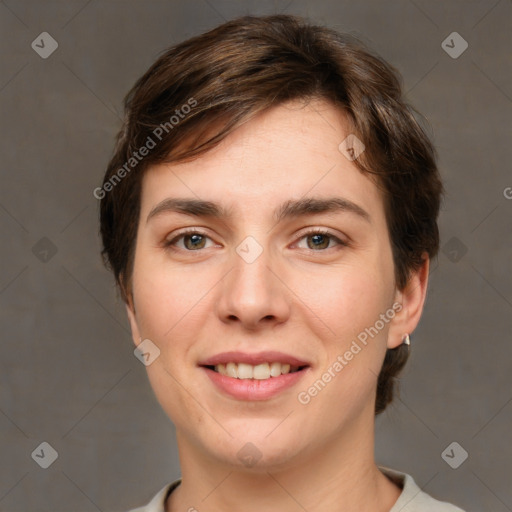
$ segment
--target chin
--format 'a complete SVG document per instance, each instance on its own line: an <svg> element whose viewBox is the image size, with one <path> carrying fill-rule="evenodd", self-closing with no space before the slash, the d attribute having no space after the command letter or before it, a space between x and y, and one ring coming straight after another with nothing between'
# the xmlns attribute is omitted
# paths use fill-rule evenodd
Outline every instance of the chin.
<svg viewBox="0 0 512 512"><path fill-rule="evenodd" d="M307 449L303 438L295 439L278 435L268 436L268 428L264 434L246 431L239 436L237 435L223 444L213 443L208 446L211 455L220 462L241 471L249 471L253 473L264 473L270 471L277 471L294 466L296 459L303 450Z"/></svg>

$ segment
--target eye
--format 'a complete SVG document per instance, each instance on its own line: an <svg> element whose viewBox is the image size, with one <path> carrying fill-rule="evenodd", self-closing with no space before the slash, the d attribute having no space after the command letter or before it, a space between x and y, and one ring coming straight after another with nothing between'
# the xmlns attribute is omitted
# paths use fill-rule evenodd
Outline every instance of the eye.
<svg viewBox="0 0 512 512"><path fill-rule="evenodd" d="M187 251L196 251L205 248L206 241L211 239L204 233L195 229L191 229L182 232L170 240L166 240L164 244L166 248L178 247L180 249ZM183 244L181 247L177 242L183 239Z"/></svg>
<svg viewBox="0 0 512 512"><path fill-rule="evenodd" d="M305 233L301 236L300 240L307 239L307 249L315 251L319 251L331 248L330 245L332 241L336 242L336 245L345 246L349 245L347 243L341 240L332 233L326 230L314 229L316 230L311 230Z"/></svg>
<svg viewBox="0 0 512 512"><path fill-rule="evenodd" d="M195 228L189 229L178 234L170 240L166 240L164 243L165 248L173 249L176 248L183 251L192 252L207 248L213 245L207 246L207 241L212 239L207 234ZM319 229L314 229L302 234L299 241L306 239L307 247L301 247L297 244L298 248L306 249L319 252L328 249L333 248L333 241L335 246L348 246L348 243L343 241L332 233L328 231Z"/></svg>

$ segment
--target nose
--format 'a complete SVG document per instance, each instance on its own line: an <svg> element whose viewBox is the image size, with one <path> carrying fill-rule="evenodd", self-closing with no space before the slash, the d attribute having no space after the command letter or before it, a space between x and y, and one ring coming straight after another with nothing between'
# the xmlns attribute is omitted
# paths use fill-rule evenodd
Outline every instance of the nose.
<svg viewBox="0 0 512 512"><path fill-rule="evenodd" d="M247 330L254 330L279 324L285 322L290 314L290 306L291 294L290 289L286 286L284 277L279 270L280 265L271 256L269 250L264 249L254 261L244 258L242 252L238 253L234 251L230 262L232 269L220 283L220 297L217 303L217 313L222 322L229 323L238 323Z"/></svg>

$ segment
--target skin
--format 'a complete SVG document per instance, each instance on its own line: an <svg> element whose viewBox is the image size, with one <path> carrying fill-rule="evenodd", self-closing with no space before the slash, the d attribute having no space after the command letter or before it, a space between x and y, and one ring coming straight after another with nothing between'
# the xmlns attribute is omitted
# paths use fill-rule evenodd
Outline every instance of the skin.
<svg viewBox="0 0 512 512"><path fill-rule="evenodd" d="M374 183L337 149L351 131L342 112L322 100L314 100L307 104L293 102L273 108L239 128L214 149L193 162L153 166L144 176L132 284L132 298L127 307L135 346L148 337L162 352L147 370L154 393L176 428L183 482L171 495L166 504L167 512L188 511L309 511L390 511L401 490L379 471L374 460L374 408L377 378L387 348L399 346L405 333L411 333L419 321L427 288L428 258L401 292L395 287L393 259L381 194ZM244 401L225 396L212 383L197 363L211 355L234 350L252 353L275 349L308 361L310 366L297 385L265 401ZM403 305L401 310L306 406L298 401L297 394L312 385L349 347L358 334L374 324L395 302ZM276 223L272 216L274 209L290 198L341 196L368 212L369 221L350 211L304 215ZM215 201L234 211L233 218L207 218L166 211L146 219L153 208L170 196ZM263 251L250 265L235 250L247 236L253 236ZM253 467L246 467L236 454L249 441L256 447L261 457ZM196 228L207 236L203 239L176 238L183 228ZM314 238L315 228L331 231L332 237Z"/></svg>

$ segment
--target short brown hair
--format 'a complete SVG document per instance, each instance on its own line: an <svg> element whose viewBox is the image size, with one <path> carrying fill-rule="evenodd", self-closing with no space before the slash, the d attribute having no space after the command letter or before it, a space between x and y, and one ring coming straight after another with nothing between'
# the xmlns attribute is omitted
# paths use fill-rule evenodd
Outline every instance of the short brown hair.
<svg viewBox="0 0 512 512"><path fill-rule="evenodd" d="M112 269L124 301L131 295L131 279L139 215L142 177L147 167L164 162L180 162L196 158L214 147L235 129L261 112L290 100L325 99L343 111L351 125L351 131L365 144L365 150L354 162L361 171L371 176L382 191L393 253L396 286L403 290L411 273L423 264L425 252L432 258L437 254L439 243L437 219L442 191L434 147L415 117L413 109L404 101L399 73L356 38L325 27L313 25L301 18L285 15L240 17L168 49L135 84L125 98L125 118L101 188L96 189L95 196L101 199L100 214L104 261ZM378 380L375 413L381 413L392 399L396 377L408 359L408 346L401 345L395 349L388 349ZM146 156L139 159L138 150Z"/></svg>

